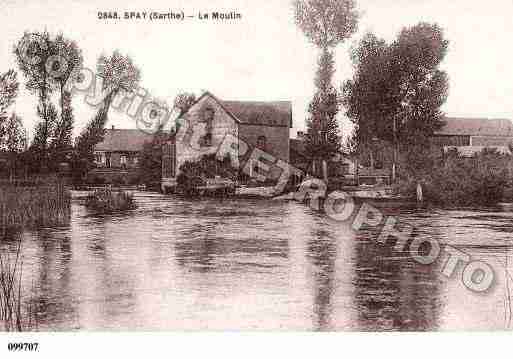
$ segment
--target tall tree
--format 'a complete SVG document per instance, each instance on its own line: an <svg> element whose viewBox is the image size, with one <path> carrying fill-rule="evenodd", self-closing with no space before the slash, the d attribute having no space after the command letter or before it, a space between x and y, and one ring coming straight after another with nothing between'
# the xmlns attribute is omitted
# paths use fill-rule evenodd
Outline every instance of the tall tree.
<svg viewBox="0 0 513 359"><path fill-rule="evenodd" d="M54 134L50 146L50 158L55 170L60 163L66 162L71 154L73 147L72 138L74 119L71 103L71 93L66 91L67 92L62 93L63 97L61 101L62 105L61 110L61 116L54 129Z"/></svg>
<svg viewBox="0 0 513 359"><path fill-rule="evenodd" d="M189 109L196 101L197 100L195 94L186 92L184 92L177 95L174 101L174 108L178 113L177 121L184 113L186 113ZM175 131L177 132L179 129L181 124L177 122L175 125Z"/></svg>
<svg viewBox="0 0 513 359"><path fill-rule="evenodd" d="M104 109L103 106L92 120L91 120L83 131L75 140L72 163L72 172L74 176L74 181L79 182L84 178L88 171L93 168L94 160L94 147L103 140L105 132L105 122L106 114L103 113Z"/></svg>
<svg viewBox="0 0 513 359"><path fill-rule="evenodd" d="M139 181L150 186L160 182L162 175L162 169L163 147L169 136L169 134L164 133L162 126L160 126L157 132L153 136L152 141L145 143L139 159L138 176Z"/></svg>
<svg viewBox="0 0 513 359"><path fill-rule="evenodd" d="M372 34L366 35L352 53L355 72L353 79L346 81L343 87L343 101L347 109L347 116L352 120L356 127L355 139L360 152L369 146L373 138L396 144L399 151L411 152L408 156L410 163L417 162L410 155L425 153L425 147L429 145L429 138L443 123L443 113L440 108L446 100L448 92L448 75L439 68L448 50L448 41L444 39L442 28L435 24L422 23L402 30L396 40L390 44Z"/></svg>
<svg viewBox="0 0 513 359"><path fill-rule="evenodd" d="M103 55L98 59L97 68L97 74L103 78L103 90L107 91L107 95L100 106L94 118L88 124L81 134L76 138L72 164L73 172L77 177L75 180L81 180L85 175L94 165L94 146L104 140L105 126L108 120L108 113L112 102L116 95L122 90L131 92L135 90L140 80L140 71L129 56L121 55L117 50L109 57Z"/></svg>
<svg viewBox="0 0 513 359"><path fill-rule="evenodd" d="M19 87L19 83L17 79L17 73L12 69L0 75L0 139L2 139L4 134L5 128L5 122L8 117L7 110L14 102L18 94ZM3 146L2 142L0 142L0 146Z"/></svg>
<svg viewBox="0 0 513 359"><path fill-rule="evenodd" d="M14 53L19 67L26 79L26 88L38 98L37 113L41 120L36 126L36 133L32 147L36 156L36 160L39 166L40 172L46 172L48 167L48 150L49 142L54 131L55 123L57 117L55 108L50 100L53 80L50 72L47 66L52 55L53 48L50 36L47 32L37 33L25 33L15 46Z"/></svg>
<svg viewBox="0 0 513 359"><path fill-rule="evenodd" d="M315 82L317 91L309 108L310 116L307 120L307 148L312 157L314 174L320 173L315 164L322 160L324 178L327 182L327 160L339 150L341 145L337 120L336 116L339 110L338 101L338 92L332 84L332 80L334 72L334 62L333 49L350 37L356 32L359 17L355 0L294 0L295 23L303 32L310 42L320 49L321 53L318 63L319 68Z"/></svg>
<svg viewBox="0 0 513 359"><path fill-rule="evenodd" d="M9 162L9 168L11 180L15 177L17 168L15 167L18 162L18 157L21 152L25 150L26 144L26 134L25 130L23 126L22 119L14 113L12 113L5 123L5 129L3 139L0 144L3 142L3 146L0 146L0 150L4 151L8 154Z"/></svg>
<svg viewBox="0 0 513 359"><path fill-rule="evenodd" d="M50 148L51 156L51 163L58 164L66 160L71 152L72 146L72 135L74 120L72 105L72 93L70 90L70 82L74 79L81 69L83 62L83 58L82 53L76 42L66 38L60 33L52 42L52 54L57 57L59 62L58 64L59 70L54 74L53 79L54 84L59 92L60 98L60 117L56 124Z"/></svg>
<svg viewBox="0 0 513 359"><path fill-rule="evenodd" d="M195 94L186 92L184 92L179 94L175 97L174 104L174 108L179 111L180 116L186 112L187 112L190 107L196 102L196 98Z"/></svg>
<svg viewBox="0 0 513 359"><path fill-rule="evenodd" d="M123 55L116 49L110 57L103 55L98 59L97 66L97 74L103 78L103 90L108 92L104 100L102 105L98 112L105 114L105 122L107 122L108 111L113 100L121 90L128 92L134 91L139 84L141 75L139 69L128 55Z"/></svg>

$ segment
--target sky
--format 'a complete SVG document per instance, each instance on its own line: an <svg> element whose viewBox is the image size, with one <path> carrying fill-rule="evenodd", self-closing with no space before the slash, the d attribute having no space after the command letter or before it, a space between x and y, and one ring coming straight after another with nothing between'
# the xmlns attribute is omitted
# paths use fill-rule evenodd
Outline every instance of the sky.
<svg viewBox="0 0 513 359"><path fill-rule="evenodd" d="M141 86L157 97L172 103L176 93L187 91L199 94L207 90L223 100L292 100L294 126L291 136L304 129L308 104L315 90L313 85L318 51L294 25L291 0L73 0L61 1L39 0L0 0L0 73L16 67L12 49L25 31L46 30L53 34L60 32L79 43L84 55L84 66L94 70L97 58L102 54L109 54L116 49L130 56L142 71ZM448 72L450 80L449 98L443 109L448 116L499 118L513 118L513 109L509 100L513 94L513 74L510 68L513 1L509 0L478 1L470 0L357 0L361 16L358 32L350 39L336 48L336 72L334 83L338 87L353 74L348 50L366 33L370 32L391 41L403 27L414 25L420 21L437 22L445 31L445 36L450 42L449 52L441 67ZM143 20L115 21L98 20L98 11L116 11L121 15L126 11L183 12L187 15L217 11L234 11L242 14L242 19L224 22L202 21L196 18L188 18L183 21L152 22ZM36 113L36 98L25 90L24 84L16 103L11 109L23 118L26 128L31 132L38 119ZM75 113L75 134L79 133L95 112L79 94L73 98ZM108 126L114 125L118 128L137 128L134 120L124 114L111 111ZM340 126L345 136L350 130L350 122L341 115ZM19 74L22 85L26 80Z"/></svg>

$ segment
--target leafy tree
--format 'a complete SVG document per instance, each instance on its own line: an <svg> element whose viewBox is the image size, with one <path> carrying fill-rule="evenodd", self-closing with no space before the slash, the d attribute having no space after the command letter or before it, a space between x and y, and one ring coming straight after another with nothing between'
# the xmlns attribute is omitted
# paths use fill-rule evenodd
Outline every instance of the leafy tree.
<svg viewBox="0 0 513 359"><path fill-rule="evenodd" d="M140 70L133 62L131 58L127 55L123 55L116 49L110 57L103 55L98 59L97 66L97 74L103 78L103 90L109 92L103 102L103 105L98 112L104 113L106 122L109 109L112 102L116 95L122 90L127 92L131 92L135 90L140 81Z"/></svg>
<svg viewBox="0 0 513 359"><path fill-rule="evenodd" d="M169 137L169 134L163 132L162 125L154 135L152 141L145 143L139 159L138 172L138 178L139 182L150 185L160 181L162 177L162 164L163 152L162 147Z"/></svg>
<svg viewBox="0 0 513 359"><path fill-rule="evenodd" d="M18 153L22 152L25 148L26 144L26 132L24 128L22 120L16 113L12 113L5 123L4 138L2 149L6 151L12 153Z"/></svg>
<svg viewBox="0 0 513 359"><path fill-rule="evenodd" d="M19 67L26 79L26 88L38 98L37 113L41 120L36 126L36 133L31 150L33 150L37 161L39 171L46 172L48 165L48 150L49 142L53 133L57 116L56 110L50 100L52 89L53 78L47 67L49 60L53 54L53 46L48 32L25 33L15 46L14 53Z"/></svg>
<svg viewBox="0 0 513 359"><path fill-rule="evenodd" d="M321 49L335 47L356 33L359 15L356 9L356 0L294 0L295 19L296 23L312 44Z"/></svg>
<svg viewBox="0 0 513 359"><path fill-rule="evenodd" d="M195 94L191 93L184 92L177 95L174 101L174 109L178 111L179 114L177 118L178 119L185 113L190 109L190 108L196 101L197 100ZM176 124L175 130L177 133L181 125L178 121Z"/></svg>
<svg viewBox="0 0 513 359"><path fill-rule="evenodd" d="M181 117L186 111L187 112L190 107L196 102L196 98L195 94L191 93L184 92L177 95L174 101L174 108L178 110Z"/></svg>
<svg viewBox="0 0 513 359"><path fill-rule="evenodd" d="M122 90L130 92L135 90L140 80L140 71L134 64L130 57L121 55L117 50L109 57L103 55L98 59L97 68L97 74L103 78L103 87L108 93L102 104L99 108L95 116L88 124L81 134L76 138L72 164L73 173L76 176L75 181L81 181L90 169L94 167L94 146L104 140L105 126L108 120L108 113L111 104L116 95Z"/></svg>
<svg viewBox="0 0 513 359"><path fill-rule="evenodd" d="M52 42L52 51L53 55L58 57L62 67L54 74L53 78L54 84L58 89L60 96L60 118L57 122L55 127L52 141L50 146L51 158L51 163L57 165L69 158L72 148L72 136L74 120L72 105L72 95L69 85L79 72L83 63L83 58L82 53L76 42L65 38L61 33Z"/></svg>
<svg viewBox="0 0 513 359"><path fill-rule="evenodd" d="M0 141L0 144L4 143L0 148L0 149L8 154L10 175L11 179L13 179L16 173L16 165L18 161L18 157L21 152L25 150L26 144L26 134L25 130L23 126L22 119L14 113L7 119L4 129L3 141Z"/></svg>
<svg viewBox="0 0 513 359"><path fill-rule="evenodd" d="M3 123L8 117L7 113L7 109L13 104L18 94L19 87L19 83L17 80L17 73L12 69L0 75L0 138L2 137L3 131Z"/></svg>
<svg viewBox="0 0 513 359"><path fill-rule="evenodd" d="M54 130L54 134L50 146L50 154L51 162L54 166L58 166L59 164L68 160L73 150L72 138L74 118L71 103L71 92L64 92L62 102L61 113L61 117L59 121L57 121Z"/></svg>
<svg viewBox="0 0 513 359"><path fill-rule="evenodd" d="M331 81L334 71L334 64L333 57L331 52L326 51L322 53L319 63L319 67L315 81L318 90L309 106L309 112L310 116L307 121L306 150L313 159L328 159L339 151L341 145L336 116L338 112L338 94L335 88L331 85Z"/></svg>
<svg viewBox="0 0 513 359"><path fill-rule="evenodd" d="M94 149L95 145L103 141L105 133L105 122L106 114L104 113L105 109L102 107L93 119L76 139L73 153L72 164L72 172L75 178L73 179L75 183L82 181L90 169L94 168Z"/></svg>
<svg viewBox="0 0 513 359"><path fill-rule="evenodd" d="M352 58L355 70L354 78L345 82L343 88L343 102L347 109L347 115L355 125L355 139L360 153L376 139L396 143L400 151L409 153L408 158L421 166L422 158L414 159L415 155L422 156L429 146L429 137L443 125L443 113L440 108L446 100L448 92L448 74L438 69L448 50L448 42L444 37L442 29L436 24L421 23L402 30L395 41L390 44L372 34L367 34L352 52Z"/></svg>
<svg viewBox="0 0 513 359"><path fill-rule="evenodd" d="M45 104L39 104L37 110L38 116L44 120L37 123L35 129L35 133L31 144L29 150L32 160L31 171L37 173L46 173L49 168L50 160L49 143L52 137L51 135L54 131L57 118L57 110L52 102L48 102Z"/></svg>
<svg viewBox="0 0 513 359"><path fill-rule="evenodd" d="M306 138L308 151L311 155L314 169L314 174L318 173L316 163L321 159L323 164L323 174L326 182L328 173L327 160L337 152L341 146L336 116L339 109L338 92L332 84L332 80L334 72L334 63L333 48L346 40L356 32L359 17L355 0L296 0L293 2L295 13L295 22L308 39L312 43L321 50L315 82L317 91L309 108L310 116L307 120L307 133Z"/></svg>

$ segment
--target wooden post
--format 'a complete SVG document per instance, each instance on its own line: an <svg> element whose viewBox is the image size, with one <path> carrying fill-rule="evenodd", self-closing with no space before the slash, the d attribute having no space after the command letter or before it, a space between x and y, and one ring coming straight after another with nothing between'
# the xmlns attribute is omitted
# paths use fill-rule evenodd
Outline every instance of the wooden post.
<svg viewBox="0 0 513 359"><path fill-rule="evenodd" d="M357 157L355 160L355 173L356 185L359 186L359 165Z"/></svg>
<svg viewBox="0 0 513 359"><path fill-rule="evenodd" d="M417 202L423 202L423 193L422 186L420 182L418 182L417 185Z"/></svg>
<svg viewBox="0 0 513 359"><path fill-rule="evenodd" d="M328 161L324 160L322 162L323 178L327 186L328 182L328 167L327 162Z"/></svg>

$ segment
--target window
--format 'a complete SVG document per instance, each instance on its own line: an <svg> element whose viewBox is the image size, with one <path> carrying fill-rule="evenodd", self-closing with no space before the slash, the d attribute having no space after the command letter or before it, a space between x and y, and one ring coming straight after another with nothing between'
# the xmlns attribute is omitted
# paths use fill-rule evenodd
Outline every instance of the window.
<svg viewBox="0 0 513 359"><path fill-rule="evenodd" d="M106 160L106 167L109 168L111 167L111 153L107 153L105 154L106 158L105 156Z"/></svg>
<svg viewBox="0 0 513 359"><path fill-rule="evenodd" d="M264 151L266 150L267 146L267 140L265 136L259 136L257 140L257 142L256 147L261 150Z"/></svg>
<svg viewBox="0 0 513 359"><path fill-rule="evenodd" d="M101 164L104 163L104 158L103 153L99 152L96 152L95 155L95 161L97 164Z"/></svg>
<svg viewBox="0 0 513 359"><path fill-rule="evenodd" d="M122 168L126 168L127 162L127 156L125 155L121 155L120 158L120 163Z"/></svg>
<svg viewBox="0 0 513 359"><path fill-rule="evenodd" d="M209 107L208 107L204 110L203 115L203 119L202 119L205 123L205 130L206 132L201 141L201 146L204 147L208 147L212 146L212 132L214 116L215 113L213 109Z"/></svg>

